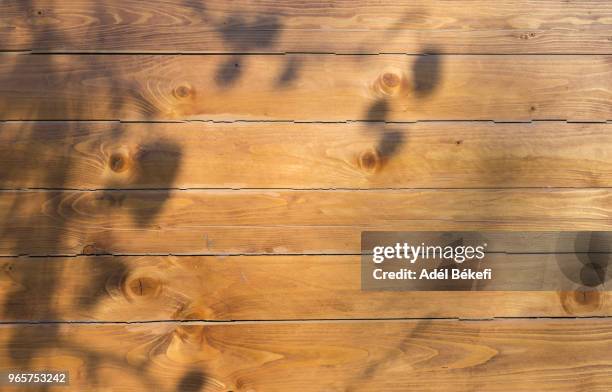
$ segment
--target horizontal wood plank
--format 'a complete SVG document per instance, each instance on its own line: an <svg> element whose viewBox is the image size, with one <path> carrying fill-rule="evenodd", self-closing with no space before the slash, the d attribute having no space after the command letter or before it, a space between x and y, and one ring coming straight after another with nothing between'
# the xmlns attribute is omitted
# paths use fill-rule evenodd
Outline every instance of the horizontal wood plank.
<svg viewBox="0 0 612 392"><path fill-rule="evenodd" d="M60 390L115 391L152 390L159 391L393 391L466 391L484 390L493 392L520 391L590 391L607 392L612 382L612 360L609 349L612 344L612 321L595 320L532 320L454 321L430 320L396 322L296 323L215 325L163 323L123 325L0 325L0 361L2 369L47 370L66 370L70 372L70 385Z"/></svg>
<svg viewBox="0 0 612 392"><path fill-rule="evenodd" d="M248 52L262 53L306 52L355 53L420 53L430 51L445 53L611 53L612 7L609 3L594 0L575 2L556 0L497 1L467 0L459 6L452 1L337 0L333 2L266 1L172 0L154 4L131 0L61 0L10 0L0 3L0 50L66 51L91 52L99 51Z"/></svg>
<svg viewBox="0 0 612 392"><path fill-rule="evenodd" d="M0 90L0 371L69 370L70 385L56 390L93 391L452 391L609 391L612 384L612 293L602 290L569 292L378 292L360 290L360 233L365 230L612 230L612 136L608 135L612 113L612 3L593 0L464 1L338 0L333 2L189 0L146 2L134 0L11 0L0 2L0 53ZM505 273L532 276L532 264L558 267L573 254L508 254ZM528 246L545 246L552 237L542 236ZM576 248L576 241L555 239L557 244ZM489 120L536 123L504 124L476 120ZM584 269L562 273L580 278Z"/></svg>
<svg viewBox="0 0 612 392"><path fill-rule="evenodd" d="M334 191L201 190L183 191L158 190L142 191L6 191L0 192L0 255L37 254L45 255L106 252L119 253L181 253L202 254L235 253L360 253L360 231L365 230L476 230L487 229L510 230L611 230L612 189L520 189L516 190L402 190Z"/></svg>
<svg viewBox="0 0 612 392"><path fill-rule="evenodd" d="M224 188L361 188L427 188L612 187L612 125L545 122L522 124L483 123L479 122L392 124L367 123L315 124L281 123L168 123L8 122L0 125L0 189L44 188L63 189Z"/></svg>
<svg viewBox="0 0 612 392"><path fill-rule="evenodd" d="M189 119L212 120L278 120L323 121L365 120L374 121L457 120L502 120L506 121L549 120L605 121L612 119L612 56L417 56L395 55L358 56L318 55L236 56L112 55L6 55L0 65L0 120L174 120Z"/></svg>
<svg viewBox="0 0 612 392"><path fill-rule="evenodd" d="M581 291L585 286L579 282L572 283L575 292L499 291L472 292L468 291L436 291L436 281L429 282L428 291L361 291L360 256L167 256L163 257L145 256L83 256L74 258L0 258L0 311L3 321L105 321L199 320L286 320L327 319L533 317L612 316L612 293L605 291ZM570 259L572 255L551 255L517 254L504 259L504 265L496 264L495 275L526 282L543 271L534 270L542 266L542 259L550 260L550 276L560 257ZM487 254L489 264L500 256ZM576 260L576 271L584 265Z"/></svg>

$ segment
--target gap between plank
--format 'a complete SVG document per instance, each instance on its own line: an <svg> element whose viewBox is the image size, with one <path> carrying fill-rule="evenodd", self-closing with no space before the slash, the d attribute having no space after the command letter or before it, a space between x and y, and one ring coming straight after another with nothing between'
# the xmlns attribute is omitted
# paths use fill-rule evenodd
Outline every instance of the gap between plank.
<svg viewBox="0 0 612 392"><path fill-rule="evenodd" d="M303 192L307 191L320 192L365 192L388 191L403 191L407 192L416 191L475 191L532 190L544 190L548 191L565 190L583 190L588 191L612 189L612 186L587 187L571 186L557 186L553 187L543 186L519 186L515 187L382 187L360 188L335 187L333 188L300 188L272 187L268 188L252 187L194 187L184 188L180 187L158 188L64 188L42 187L10 188L0 188L0 193L55 192L80 192L84 193L91 192L144 192L167 191L194 192L217 191L235 191L264 192L273 191L294 192Z"/></svg>
<svg viewBox="0 0 612 392"><path fill-rule="evenodd" d="M612 315L604 316L508 316L483 318L439 317L389 318L358 318L344 319L340 318L302 319L276 319L254 320L171 320L167 319L163 320L116 321L56 321L52 320L36 321L0 321L0 326L25 325L55 325L60 324L73 325L128 325L151 324L200 325L205 326L234 325L281 324L326 324L335 323L339 324L358 323L372 323L393 322L400 323L404 322L433 321L478 322L513 321L520 320L549 321L568 321L590 319L612 319Z"/></svg>

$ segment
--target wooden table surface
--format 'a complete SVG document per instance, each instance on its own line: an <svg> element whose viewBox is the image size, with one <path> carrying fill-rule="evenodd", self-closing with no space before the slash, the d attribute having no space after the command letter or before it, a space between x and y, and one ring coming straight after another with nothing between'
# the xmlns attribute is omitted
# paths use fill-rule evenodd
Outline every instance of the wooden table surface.
<svg viewBox="0 0 612 392"><path fill-rule="evenodd" d="M217 391L221 392L316 391L612 391L612 294L603 290L562 292L376 292L360 290L360 234L365 230L612 231L612 3L605 1L363 0L163 0L0 0L0 371L68 370L69 387L31 387L43 391Z"/></svg>

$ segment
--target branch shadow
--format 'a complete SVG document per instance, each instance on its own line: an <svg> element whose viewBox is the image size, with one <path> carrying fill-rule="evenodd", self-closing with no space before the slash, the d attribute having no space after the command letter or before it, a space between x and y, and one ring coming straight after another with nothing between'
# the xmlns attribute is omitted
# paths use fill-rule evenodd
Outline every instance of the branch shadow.
<svg viewBox="0 0 612 392"><path fill-rule="evenodd" d="M424 100L434 93L440 82L442 70L441 59L433 48L426 48L423 55L418 55L407 72L413 80L409 83L403 80L403 77L394 72L386 72L377 79L375 89L379 91L379 96L367 109L363 119L370 125L368 130L379 136L376 148L376 156L379 160L381 169L396 156L406 142L406 133L390 122L392 102L399 101L409 93L414 97L417 105L419 100ZM410 92L404 91L408 88L412 89Z"/></svg>
<svg viewBox="0 0 612 392"><path fill-rule="evenodd" d="M14 181L34 174L45 184L52 184L53 189L16 192L0 228L2 248L11 249L11 254L26 256L11 259L3 271L3 280L10 282L1 308L3 321L45 322L43 336L37 327L11 328L6 350L11 362L0 365L4 369L38 370L32 368L42 353L57 349L67 350L82 358L89 386L97 387L100 381L97 374L102 364L110 362L138 375L148 390L154 390L158 387L146 373L146 368L130 365L124 360L109 353L97 352L70 342L70 338L61 334L59 321L69 321L63 313L59 296L64 276L76 261L70 258L50 258L46 255L61 255L66 248L64 244L73 234L71 228L79 218L79 213L70 206L76 194L66 189L72 175L75 156L71 142L75 134L81 133L85 123L70 121L51 123L41 122L48 113L58 112L66 114L66 120L79 119L90 110L77 96L63 95L59 97L47 96L36 105L32 105L17 120L40 120L36 122L22 122L19 134L13 140L22 151L36 154L36 162L30 166L0 171L0 188L9 189ZM151 191L157 195L148 201L147 208L135 210L133 217L136 225L143 229L149 227L162 210L168 198L182 159L181 148L175 143L165 140L150 140L142 145L137 154L127 162L120 156L111 156L108 163L113 172L126 171L128 163L133 165L134 181L139 184L152 183L161 189ZM109 299L109 290L120 286L132 270L123 257L100 257L104 250L94 248L94 254L88 254L86 246L83 253L88 257L80 257L87 272L82 278L85 282L79 285L80 291L74 295L74 303L70 304L75 314L95 314L95 308ZM3 74L0 84L0 94L11 94L11 88L19 88L14 82L26 71L44 74L48 84L61 84L64 80L75 76L57 66L52 55L27 55L17 55L9 73ZM111 83L106 92L111 103L110 111L114 117L120 118L125 102L125 93L131 89L121 84L112 69L106 69L96 62L99 57L75 56L73 69L91 67ZM47 42L68 42L60 30L50 28L37 28L35 18L45 17L45 11L39 9L33 0L21 0L18 4L18 12L28 16L32 24L31 47L44 48ZM45 130L59 126L65 137L56 139L68 144L54 147L59 150L48 150L41 146ZM119 143L125 130L117 123L107 134L101 136L102 142ZM44 258L32 256L33 241L44 245ZM0 108L1 119L12 118L12 106ZM32 212L32 197L43 195L42 205ZM100 14L105 11L99 2L95 8ZM117 195L121 192L97 191L103 194ZM44 385L37 390L46 391L53 387ZM105 39L100 33L96 42L101 42ZM142 106L155 108L145 100ZM40 168L46 168L44 175L40 176ZM111 181L102 188L115 186ZM148 113L153 117L156 113L151 109ZM121 208L121 203L116 203L114 207ZM30 62L36 58L36 67ZM44 86L38 86L44 95Z"/></svg>

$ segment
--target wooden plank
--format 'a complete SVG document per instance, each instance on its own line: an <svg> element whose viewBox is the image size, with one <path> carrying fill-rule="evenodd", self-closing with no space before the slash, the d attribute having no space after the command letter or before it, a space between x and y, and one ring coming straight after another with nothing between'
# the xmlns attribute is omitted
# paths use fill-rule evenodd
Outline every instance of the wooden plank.
<svg viewBox="0 0 612 392"><path fill-rule="evenodd" d="M335 191L199 190L187 191L99 191L93 192L71 191L0 191L0 255L32 254L66 254L99 252L128 253L148 253L152 252L205 254L218 253L360 253L360 231L365 230L479 230L483 229L514 230L611 230L612 189L522 189L518 190L403 190Z"/></svg>
<svg viewBox="0 0 612 392"><path fill-rule="evenodd" d="M125 325L0 325L0 362L3 369L60 369L69 371L71 385L60 390L115 391L151 390L160 391L401 391L411 390L426 391L574 391L583 390L607 392L612 384L612 359L609 348L612 344L612 322L608 320L532 320L452 321L432 320L389 322L314 323L302 324L289 323L218 325L161 323Z"/></svg>
<svg viewBox="0 0 612 392"><path fill-rule="evenodd" d="M332 2L265 1L173 0L153 5L134 0L107 0L94 2L90 0L37 1L10 0L0 3L0 49L7 50L67 51L174 51L282 53L287 52L384 53L420 53L426 51L453 53L611 53L610 41L612 7L609 3L598 1L565 2L560 0L532 0L488 2L484 0L467 0L458 5L452 1L337 0Z"/></svg>
<svg viewBox="0 0 612 392"><path fill-rule="evenodd" d="M465 291L436 291L436 283L432 281L428 291L361 291L360 256L180 256L131 256L83 256L75 258L0 258L0 311L3 321L105 321L199 320L280 320L329 319L540 317L595 316L612 316L612 293L600 290L583 292L584 284L574 281L574 292L500 291L475 292ZM552 268L562 258L570 259L571 255L521 255L506 256L508 262L495 270L497 275L525 281L542 272L522 267L531 265L537 268L542 266L542 259L548 259ZM487 259L491 264L500 255L488 254ZM578 270L584 265L576 261Z"/></svg>
<svg viewBox="0 0 612 392"><path fill-rule="evenodd" d="M95 189L192 188L428 188L599 187L612 187L612 137L610 124L584 124L557 122L543 122L526 124L462 123L368 124L358 123L324 124L272 123L164 123L142 124L135 123L9 122L0 125L0 167L0 187L4 189L45 188Z"/></svg>
<svg viewBox="0 0 612 392"><path fill-rule="evenodd" d="M10 55L4 57L0 69L0 120L95 120L99 119L148 120L196 119L215 120L283 120L316 121L371 120L400 121L423 120L568 120L603 121L612 119L612 56L416 56L394 55L364 56L308 55L249 56L103 55ZM293 62L298 70L287 73L286 67Z"/></svg>

